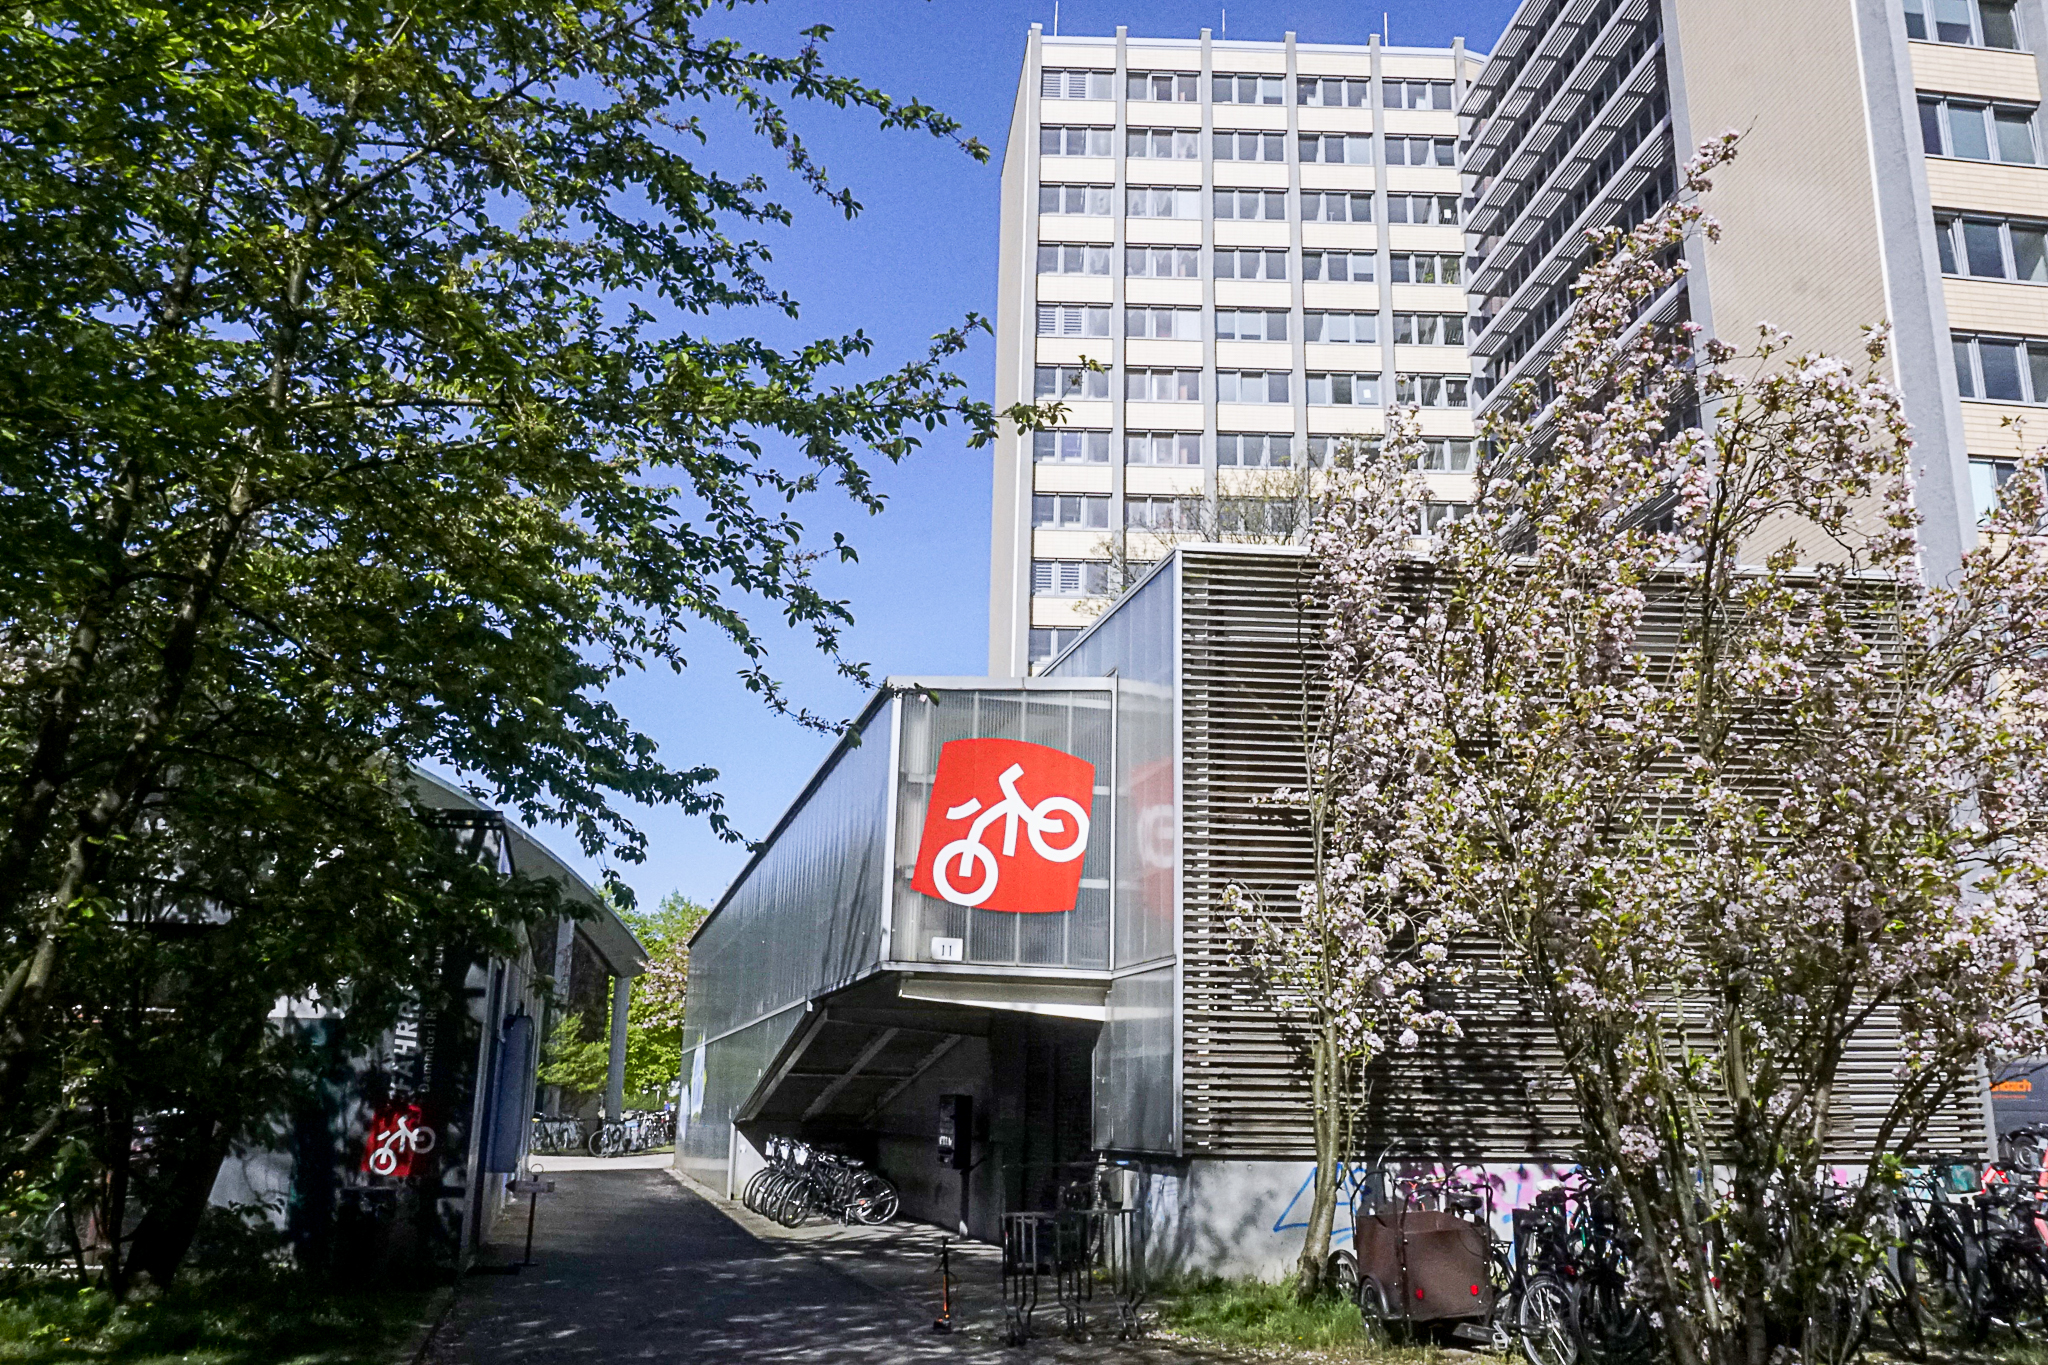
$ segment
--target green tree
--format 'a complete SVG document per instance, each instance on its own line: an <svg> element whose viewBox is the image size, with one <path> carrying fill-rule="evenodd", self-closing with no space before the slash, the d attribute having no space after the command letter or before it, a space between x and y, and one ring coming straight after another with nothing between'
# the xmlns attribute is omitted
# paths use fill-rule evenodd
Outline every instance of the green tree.
<svg viewBox="0 0 2048 1365"><path fill-rule="evenodd" d="M650 955L645 972L634 981L629 1011L625 1088L628 1095L664 1095L680 1076L686 986L688 978L689 939L710 911L674 891L667 894L652 913L628 912L627 921Z"/></svg>
<svg viewBox="0 0 2048 1365"><path fill-rule="evenodd" d="M478 939L535 910L521 895L422 871L445 857L405 814L405 765L425 759L461 770L483 795L629 865L642 855L629 803L676 803L727 832L711 769L670 761L603 697L609 681L647 665L683 669L690 626L738 646L744 685L811 725L776 684L748 607L762 602L857 680L865 671L839 649L850 611L813 581L818 561L853 557L846 541L810 542L790 504L828 485L873 512L870 458L898 459L938 424L961 420L978 444L998 423L947 368L976 319L899 369L855 380L872 347L859 332L781 352L708 319L731 310L798 308L770 282L756 229L792 219L759 174L727 175L695 161L711 110L736 111L797 182L849 217L860 205L812 160L790 119L793 103L863 110L881 126L958 140L953 121L828 70L820 27L793 56L763 55L699 29L712 0L550 7L500 0L423 11L336 0L286 8L62 0L0 6L0 608L0 1168L19 1195L90 1120L103 1126L136 1076L97 1008L145 1000L189 970L223 1003L311 993L375 1003L384 968L436 943ZM196 986L188 1008L152 1017L187 1073L233 1089L253 1073L215 1066L241 1034L203 1027ZM205 963L142 949L145 942L213 945ZM208 1121L197 1169L245 1112ZM174 1228L154 1268L183 1254Z"/></svg>

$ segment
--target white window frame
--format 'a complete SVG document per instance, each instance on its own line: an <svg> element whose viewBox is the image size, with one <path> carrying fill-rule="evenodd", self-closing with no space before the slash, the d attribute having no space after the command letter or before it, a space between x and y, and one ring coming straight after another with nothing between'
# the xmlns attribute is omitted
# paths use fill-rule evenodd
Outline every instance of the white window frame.
<svg viewBox="0 0 2048 1365"><path fill-rule="evenodd" d="M1033 462L1053 464L1109 464L1111 432L1103 429L1060 428L1032 433Z"/></svg>
<svg viewBox="0 0 2048 1365"><path fill-rule="evenodd" d="M1145 430L1127 430L1124 457L1126 466L1155 467L1199 467L1201 463L1201 432ZM1162 445L1173 458L1163 460L1155 458ZM1132 458L1141 441L1146 452L1142 458Z"/></svg>
<svg viewBox="0 0 2048 1365"><path fill-rule="evenodd" d="M1294 467L1295 457L1291 435L1284 433L1258 432L1227 432L1218 434L1217 461L1219 468L1246 468L1281 469ZM1246 459L1246 442L1256 442L1257 461Z"/></svg>
<svg viewBox="0 0 2048 1365"><path fill-rule="evenodd" d="M1291 405L1291 370L1254 370L1218 368L1217 373L1217 402L1223 402L1265 405ZM1242 395L1248 378L1259 396L1249 398ZM1276 375L1281 380L1279 396L1274 396L1272 381ZM1226 397L1226 387L1232 392Z"/></svg>
<svg viewBox="0 0 2048 1365"><path fill-rule="evenodd" d="M1128 102L1198 104L1201 100L1199 72L1181 71L1128 71L1126 77L1126 98ZM1166 95L1159 94L1160 82L1165 82Z"/></svg>
<svg viewBox="0 0 2048 1365"><path fill-rule="evenodd" d="M1241 106L1283 106L1286 101L1285 76L1272 74L1216 72L1211 77L1211 103ZM1241 98L1245 81L1253 82L1253 99ZM1229 82L1229 95L1220 93L1225 89L1224 82Z"/></svg>
<svg viewBox="0 0 2048 1365"><path fill-rule="evenodd" d="M1150 246L1126 246L1125 251L1125 278L1157 278L1200 279L1200 249L1195 247ZM1161 257L1171 258L1176 268L1174 273L1158 274L1148 268ZM1135 254L1143 259L1148 269L1144 271L1134 272L1130 269ZM1183 263L1191 263L1194 267L1191 273L1179 273L1177 267ZM1191 258L1187 262L1179 258Z"/></svg>
<svg viewBox="0 0 2048 1365"><path fill-rule="evenodd" d="M1374 197L1371 191L1303 191L1302 221L1374 223L1373 202ZM1365 210L1363 218L1355 215L1342 219L1325 217L1328 199L1345 200L1348 214L1362 205ZM1311 200L1315 201L1315 211L1312 215L1309 210Z"/></svg>
<svg viewBox="0 0 2048 1365"><path fill-rule="evenodd" d="M1378 253L1374 251L1337 251L1316 250L1303 252L1302 272L1304 281L1313 282L1371 283L1377 281L1377 267ZM1344 258L1346 275L1342 281L1329 274L1330 258ZM1367 273L1362 276L1355 272L1360 261L1364 263Z"/></svg>
<svg viewBox="0 0 2048 1365"><path fill-rule="evenodd" d="M1114 187L1109 185L1057 182L1042 182L1040 186L1039 213L1044 216L1112 217ZM1074 209L1066 207L1069 191L1083 191L1082 208ZM1045 207L1045 195L1049 191L1059 194L1058 207L1050 208Z"/></svg>
<svg viewBox="0 0 2048 1365"><path fill-rule="evenodd" d="M1041 99L1088 99L1105 101L1114 100L1114 72L1109 70L1062 68L1044 68L1041 72Z"/></svg>
<svg viewBox="0 0 2048 1365"><path fill-rule="evenodd" d="M1304 310L1304 340L1319 344L1378 344L1378 312L1371 310ZM1329 336L1329 320L1335 318L1347 319L1346 326L1351 335L1340 338ZM1358 336L1360 318L1367 320L1365 328L1370 334L1362 337ZM1320 334L1311 338L1309 318L1318 319L1314 329Z"/></svg>
<svg viewBox="0 0 2048 1365"><path fill-rule="evenodd" d="M1938 36L1939 12L1945 0L1902 0L1909 40L1985 48L1990 50L2027 51L2023 26L2019 21L2018 5L2006 4L2014 32L2015 43L2010 47L1988 43L1986 37L1982 0L1954 0L1966 9L1970 35L1962 39ZM1916 18L1921 31L1918 35L1913 33Z"/></svg>
<svg viewBox="0 0 2048 1365"><path fill-rule="evenodd" d="M1380 372L1334 372L1312 371L1307 374L1307 402L1309 406L1383 407ZM1347 399L1336 397L1340 390L1348 390L1351 396Z"/></svg>
<svg viewBox="0 0 2048 1365"><path fill-rule="evenodd" d="M1155 305L1128 305L1124 306L1126 325L1124 334L1127 339L1201 340L1201 309ZM1169 333L1163 336L1155 329L1160 314L1171 315ZM1132 331L1134 321L1141 318L1145 320L1145 331Z"/></svg>
<svg viewBox="0 0 2048 1365"><path fill-rule="evenodd" d="M2033 406L2048 404L2048 338L1996 333L1952 333L1951 355L1955 362L1959 394L1964 400ZM2023 397L1988 397L1986 389L1981 347L1987 342L2002 345L2016 345L2020 348L2019 379ZM2034 359L2037 350L2041 356L2043 372L2040 383L2036 382Z"/></svg>
<svg viewBox="0 0 2048 1365"><path fill-rule="evenodd" d="M1227 253L1231 256L1232 274L1225 275L1211 267L1215 278L1278 280L1287 280L1287 258L1289 254L1285 249L1217 247L1213 249L1218 261ZM1238 265L1246 254L1259 255L1261 274L1249 277L1238 272ZM1283 273L1277 276L1267 273L1267 268L1277 260Z"/></svg>
<svg viewBox="0 0 2048 1365"><path fill-rule="evenodd" d="M1038 248L1039 258L1038 275L1055 275L1109 276L1113 249L1106 245L1079 243L1041 242ZM1065 264L1069 253L1073 253L1083 268L1076 270L1067 270ZM1046 252L1054 253L1055 270L1043 269ZM1099 259L1101 270L1087 269L1088 265Z"/></svg>
<svg viewBox="0 0 2048 1365"><path fill-rule="evenodd" d="M1202 217L1201 190L1193 188L1144 185L1127 185L1125 216L1129 218L1173 219L1198 219Z"/></svg>

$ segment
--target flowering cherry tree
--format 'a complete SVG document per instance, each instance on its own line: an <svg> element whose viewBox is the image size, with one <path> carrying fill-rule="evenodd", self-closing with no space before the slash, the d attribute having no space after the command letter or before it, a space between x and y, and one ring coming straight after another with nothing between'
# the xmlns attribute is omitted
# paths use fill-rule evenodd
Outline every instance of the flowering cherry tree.
<svg viewBox="0 0 2048 1365"><path fill-rule="evenodd" d="M1910 439L1878 329L1856 362L1806 353L1769 326L1741 353L1653 310L1682 277L1687 235L1717 231L1697 203L1714 169L1736 153L1732 134L1702 147L1678 201L1630 232L1607 232L1582 279L1559 357L1491 432L1471 515L1436 532L1404 593L1375 557L1413 513L1390 497L1362 523L1335 506L1320 536L1333 621L1333 671L1394 695L1337 704L1346 738L1317 752L1338 834L1318 878L1331 932L1357 939L1345 956L1386 975L1383 925L1472 926L1498 942L1566 1058L1587 1155L1642 1236L1635 1272L1678 1365L1764 1365L1781 1348L1825 1358L1875 1266L1884 1199L1944 1111L1981 1083L1983 1059L2041 1047L2029 976L2048 855L2037 820L2048 764L2043 662L2048 652L2048 569L2040 452L2028 455L1958 570L1923 574ZM1886 1047L1897 1065L1882 1113L1847 1113L1843 1065L1860 1039ZM1385 486L1405 460L1396 441L1357 480ZM1339 662L1351 619L1359 642L1387 659ZM1421 982L1412 984L1414 1014L1431 1018Z"/></svg>
<svg viewBox="0 0 2048 1365"><path fill-rule="evenodd" d="M1422 775L1412 762L1439 714L1422 659L1408 649L1398 602L1415 574L1409 541L1426 488L1414 469L1423 446L1413 410L1399 414L1390 437L1372 458L1359 458L1370 446L1347 452L1318 482L1310 539L1317 571L1303 608L1325 616L1314 683L1304 688L1300 721L1306 762L1303 785L1274 793L1270 804L1295 814L1310 835L1311 876L1296 889L1290 908L1268 907L1242 886L1225 892L1247 966L1272 1005L1299 1027L1306 1044L1316 1165L1296 1287L1302 1297L1322 1290L1335 1218L1339 1167L1349 1154L1364 1068L1385 1052L1414 1048L1426 1034L1457 1034L1455 1020L1427 1000L1428 984L1457 976L1447 941L1473 921L1444 902L1411 899L1404 889L1423 884L1416 844L1401 825Z"/></svg>

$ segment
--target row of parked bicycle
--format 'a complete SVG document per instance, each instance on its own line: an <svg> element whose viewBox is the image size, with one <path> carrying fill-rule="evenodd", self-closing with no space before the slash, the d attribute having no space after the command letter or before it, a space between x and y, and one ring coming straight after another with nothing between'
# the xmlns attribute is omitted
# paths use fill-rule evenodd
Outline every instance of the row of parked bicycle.
<svg viewBox="0 0 2048 1365"><path fill-rule="evenodd" d="M628 1111L620 1120L591 1123L573 1117L534 1115L530 1147L532 1153L548 1155L584 1152L597 1157L614 1157L671 1145L675 1139L675 1115L669 1111Z"/></svg>
<svg viewBox="0 0 2048 1365"><path fill-rule="evenodd" d="M1353 1175L1354 1247L1332 1253L1331 1277L1353 1297L1368 1325L1386 1336L1417 1336L1430 1332L1521 1355L1532 1365L1632 1365L1656 1355L1658 1334L1650 1311L1629 1292L1634 1235L1596 1181L1577 1171L1512 1213L1508 1239L1495 1232L1493 1188L1483 1177L1454 1172L1407 1175L1382 1161ZM1987 1165L1964 1158L1933 1160L1915 1172L1889 1210L1892 1248L1873 1272L1845 1272L1809 1320L1799 1354L1805 1365L1849 1365L1872 1347L1924 1361L1935 1342L1984 1343L2001 1330L2021 1339L2048 1330L2048 1186L2042 1160L2048 1129L2023 1129L2008 1136L2008 1160ZM1842 1188L1823 1197L1822 1209L1846 1210L1853 1192Z"/></svg>
<svg viewBox="0 0 2048 1365"><path fill-rule="evenodd" d="M814 1214L848 1223L881 1224L893 1221L900 1208L900 1196L895 1186L885 1177L846 1154L806 1144L793 1138L771 1138L766 1147L766 1165L749 1179L741 1196L748 1209L793 1228Z"/></svg>

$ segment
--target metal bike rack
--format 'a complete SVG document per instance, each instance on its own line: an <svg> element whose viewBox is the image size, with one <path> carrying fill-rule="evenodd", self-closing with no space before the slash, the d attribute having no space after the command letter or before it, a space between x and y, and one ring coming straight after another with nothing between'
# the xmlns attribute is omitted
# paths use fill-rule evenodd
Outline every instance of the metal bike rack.
<svg viewBox="0 0 2048 1365"><path fill-rule="evenodd" d="M1034 1318L1042 1300L1044 1282L1050 1278L1062 1316L1062 1333L1073 1338L1086 1335L1089 1311L1099 1292L1115 1303L1118 1338L1136 1337L1143 1330L1139 1313L1147 1288L1133 1209L1101 1208L1004 1214L1002 1275L1007 1341L1019 1345L1033 1336Z"/></svg>

